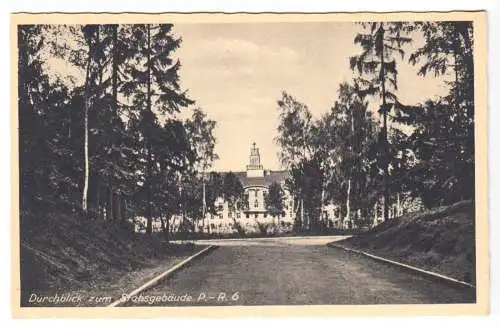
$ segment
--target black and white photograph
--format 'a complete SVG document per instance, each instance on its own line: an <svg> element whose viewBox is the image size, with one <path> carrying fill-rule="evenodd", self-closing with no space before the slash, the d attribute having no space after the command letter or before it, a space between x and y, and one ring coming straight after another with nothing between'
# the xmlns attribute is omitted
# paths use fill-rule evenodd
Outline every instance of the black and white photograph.
<svg viewBox="0 0 500 327"><path fill-rule="evenodd" d="M488 288L486 163L484 157L486 138L484 12L425 14L400 15L272 14L124 15L12 15L15 96L14 101L17 176L14 251L18 256L13 295L20 310L34 308L102 308L135 307L212 309L287 306L291 311L320 306L363 308L373 305L425 305L424 314L460 305L463 312L486 312Z"/></svg>

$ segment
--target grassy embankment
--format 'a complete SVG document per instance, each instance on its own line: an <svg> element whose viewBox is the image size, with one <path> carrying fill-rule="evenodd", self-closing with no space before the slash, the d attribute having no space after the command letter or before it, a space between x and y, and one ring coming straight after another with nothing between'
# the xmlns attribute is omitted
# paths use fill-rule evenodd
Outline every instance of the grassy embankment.
<svg viewBox="0 0 500 327"><path fill-rule="evenodd" d="M475 284L475 239L474 206L471 201L462 201L449 206L432 209L421 212L404 215L397 219L386 221L370 231L336 243L347 247L352 248L442 274L467 282Z"/></svg>
<svg viewBox="0 0 500 327"><path fill-rule="evenodd" d="M29 302L30 297L34 299L33 294L49 296L66 294L80 295L82 300L73 305L85 306L105 305L138 287L195 252L199 247L189 244L167 244L161 235L148 236L134 233L129 229L101 221L90 220L77 216L59 215L42 219L25 220L21 226L21 244L20 248L21 264L21 306L39 305L45 306L55 305L45 302L44 304ZM58 304L64 306L73 304Z"/></svg>

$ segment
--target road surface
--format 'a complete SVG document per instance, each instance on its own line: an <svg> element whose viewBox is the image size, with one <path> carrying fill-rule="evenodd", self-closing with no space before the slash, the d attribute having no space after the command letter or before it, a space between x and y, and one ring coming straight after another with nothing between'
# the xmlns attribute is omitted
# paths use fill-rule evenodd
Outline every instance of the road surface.
<svg viewBox="0 0 500 327"><path fill-rule="evenodd" d="M468 303L476 301L474 290L454 287L418 276L356 254L325 246L332 238L298 238L209 241L200 242L220 245L217 249L186 267L167 280L132 300L129 305L158 305L162 306L195 305L288 305L337 304L375 304Z"/></svg>

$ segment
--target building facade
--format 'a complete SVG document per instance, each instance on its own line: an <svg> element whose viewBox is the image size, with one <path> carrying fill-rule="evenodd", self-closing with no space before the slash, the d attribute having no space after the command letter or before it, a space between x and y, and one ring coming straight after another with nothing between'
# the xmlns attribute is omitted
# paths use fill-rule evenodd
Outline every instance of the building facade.
<svg viewBox="0 0 500 327"><path fill-rule="evenodd" d="M285 181L287 177L287 171L281 171L265 170L261 162L259 149L254 142L250 150L249 163L246 167L245 171L234 172L243 186L245 197L248 202L245 209L239 210L231 208L228 203L221 198L217 199L216 205L219 209L215 215L208 213L204 222L199 222L197 228L206 232L213 233L228 233L237 232L239 228L246 232L261 232L264 227L269 232L284 232L292 229L294 218L293 208L294 208L293 200L289 192L285 186ZM284 192L283 201L284 205L284 209L282 213L277 215L270 214L266 208L265 199L268 193L270 185L276 182L279 184Z"/></svg>

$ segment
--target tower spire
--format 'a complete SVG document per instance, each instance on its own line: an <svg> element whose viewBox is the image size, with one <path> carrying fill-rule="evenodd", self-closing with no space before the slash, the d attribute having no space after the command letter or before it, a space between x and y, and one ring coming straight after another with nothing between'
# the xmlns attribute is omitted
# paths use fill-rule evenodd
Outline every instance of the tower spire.
<svg viewBox="0 0 500 327"><path fill-rule="evenodd" d="M262 170L263 168L260 162L260 157L259 148L257 147L255 142L253 142L252 147L250 152L249 165L247 166L247 170Z"/></svg>

